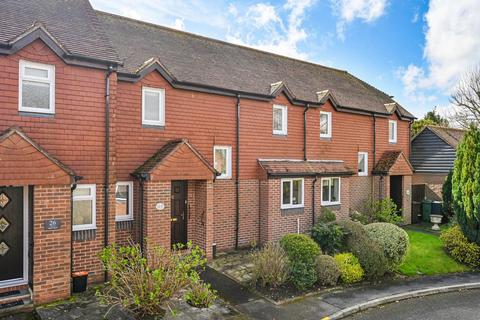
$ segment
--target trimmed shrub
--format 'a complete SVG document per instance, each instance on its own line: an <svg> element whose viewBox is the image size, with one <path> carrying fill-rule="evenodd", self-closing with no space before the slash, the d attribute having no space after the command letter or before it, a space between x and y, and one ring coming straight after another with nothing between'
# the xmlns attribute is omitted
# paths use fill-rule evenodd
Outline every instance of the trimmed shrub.
<svg viewBox="0 0 480 320"><path fill-rule="evenodd" d="M192 283L187 291L184 295L185 301L191 305L198 308L207 308L211 306L217 298L216 291L211 288L210 284L207 284L200 280L192 282Z"/></svg>
<svg viewBox="0 0 480 320"><path fill-rule="evenodd" d="M317 219L317 222L320 223L327 223L336 221L336 214L330 209L322 206L321 211Z"/></svg>
<svg viewBox="0 0 480 320"><path fill-rule="evenodd" d="M363 207L360 212L355 211L350 214L351 219L359 222L363 224L367 224L377 222L384 222L397 224L404 221L402 216L398 214L398 210L396 205L393 200L389 198L383 199L378 201L368 200L364 203Z"/></svg>
<svg viewBox="0 0 480 320"><path fill-rule="evenodd" d="M314 264L310 262L296 262L290 264L290 273L291 271L290 279L295 287L299 290L302 291L306 290L312 287L316 283L317 279L316 269Z"/></svg>
<svg viewBox="0 0 480 320"><path fill-rule="evenodd" d="M319 255L316 260L317 281L320 285L325 286L332 286L336 285L341 274L339 269L336 263L334 258L328 255Z"/></svg>
<svg viewBox="0 0 480 320"><path fill-rule="evenodd" d="M383 250L384 256L386 257L388 264L388 271L393 272L397 267L403 263L409 248L409 237L405 230L391 223L372 223L364 227L371 239L375 240Z"/></svg>
<svg viewBox="0 0 480 320"><path fill-rule="evenodd" d="M269 286L276 287L285 283L289 276L288 261L287 255L281 246L277 243L267 243L260 250L252 252L251 256L253 264L252 272L253 276L252 281L263 287Z"/></svg>
<svg viewBox="0 0 480 320"><path fill-rule="evenodd" d="M341 253L343 254L338 254L333 257L340 271L340 278L343 283L350 284L358 282L362 280L364 275L364 271L361 266L358 259L351 253Z"/></svg>
<svg viewBox="0 0 480 320"><path fill-rule="evenodd" d="M334 223L317 223L312 229L312 237L321 247L322 251L332 255L339 252L342 246L344 239L344 233L342 228L338 225Z"/></svg>
<svg viewBox="0 0 480 320"><path fill-rule="evenodd" d="M313 239L306 235L302 234L287 234L280 239L280 244L287 254L290 261L293 262L301 262L313 264L317 256L321 254L321 250L317 243Z"/></svg>
<svg viewBox="0 0 480 320"><path fill-rule="evenodd" d="M472 268L476 269L480 269L480 246L468 240L461 230L460 226L456 225L456 226L451 227L441 233L440 238L442 240L445 250L456 260Z"/></svg>
<svg viewBox="0 0 480 320"><path fill-rule="evenodd" d="M445 180L442 187L443 212L446 217L450 220L452 218L453 214L452 190L452 181L453 171L450 171Z"/></svg>
<svg viewBox="0 0 480 320"><path fill-rule="evenodd" d="M365 272L365 276L369 279L375 279L384 275L388 268L387 260L383 253L382 249L378 243L370 238L367 232L364 228L362 224L349 220L337 221L345 233L344 250L353 253L358 259Z"/></svg>

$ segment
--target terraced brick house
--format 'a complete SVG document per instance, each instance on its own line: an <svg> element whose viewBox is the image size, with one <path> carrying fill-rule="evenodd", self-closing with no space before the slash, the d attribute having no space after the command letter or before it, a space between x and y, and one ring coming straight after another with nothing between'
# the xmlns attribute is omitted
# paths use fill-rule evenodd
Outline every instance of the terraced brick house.
<svg viewBox="0 0 480 320"><path fill-rule="evenodd" d="M308 232L322 208L329 207L342 219L369 198L394 197L408 222L410 214L411 167L409 163L411 114L386 94L345 71L280 56L94 10L87 0L2 0L0 4L0 226L0 291L31 290L36 304L70 296L71 272L88 271L90 282L103 282L105 275L97 255L106 244L136 242L146 249L151 243L169 247L174 243L191 241L205 249L207 256L212 258L213 253L276 240L286 233Z"/></svg>

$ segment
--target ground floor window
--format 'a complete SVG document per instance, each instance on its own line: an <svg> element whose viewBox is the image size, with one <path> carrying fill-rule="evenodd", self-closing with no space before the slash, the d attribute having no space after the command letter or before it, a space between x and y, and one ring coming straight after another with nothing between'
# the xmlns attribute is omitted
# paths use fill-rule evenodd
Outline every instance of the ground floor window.
<svg viewBox="0 0 480 320"><path fill-rule="evenodd" d="M96 185L92 184L79 184L73 192L73 230L76 231L81 230L96 229Z"/></svg>
<svg viewBox="0 0 480 320"><path fill-rule="evenodd" d="M340 178L336 177L331 177L333 178L323 178L321 179L322 189L322 195L321 204L324 205L335 205L340 204L340 185L341 183Z"/></svg>
<svg viewBox="0 0 480 320"><path fill-rule="evenodd" d="M116 221L122 221L133 220L133 182L130 181L126 182L117 182L116 187L115 194L116 206L115 204Z"/></svg>
<svg viewBox="0 0 480 320"><path fill-rule="evenodd" d="M302 207L304 206L304 179L300 178L295 179L281 179L281 208L284 209Z"/></svg>

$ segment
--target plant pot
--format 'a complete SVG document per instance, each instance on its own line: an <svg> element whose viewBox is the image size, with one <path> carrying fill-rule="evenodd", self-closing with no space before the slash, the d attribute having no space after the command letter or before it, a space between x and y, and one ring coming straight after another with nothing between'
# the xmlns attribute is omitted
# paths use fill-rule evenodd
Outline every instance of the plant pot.
<svg viewBox="0 0 480 320"><path fill-rule="evenodd" d="M74 293L78 293L85 292L87 287L88 277L88 272L76 272L72 274L73 289L72 287L73 294Z"/></svg>
<svg viewBox="0 0 480 320"><path fill-rule="evenodd" d="M434 214L430 215L430 220L433 225L431 229L436 231L440 230L440 227L437 225L440 224L442 221L442 215L432 215Z"/></svg>

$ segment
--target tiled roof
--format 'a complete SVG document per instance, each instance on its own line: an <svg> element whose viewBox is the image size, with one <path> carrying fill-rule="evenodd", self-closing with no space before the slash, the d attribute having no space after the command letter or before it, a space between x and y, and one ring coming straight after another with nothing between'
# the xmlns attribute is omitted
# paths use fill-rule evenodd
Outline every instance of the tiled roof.
<svg viewBox="0 0 480 320"><path fill-rule="evenodd" d="M372 171L373 174L389 174L390 170L399 159L402 156L406 164L409 172L413 172L413 168L410 163L408 159L405 156L402 151L385 151L381 156L377 163L375 165Z"/></svg>
<svg viewBox="0 0 480 320"><path fill-rule="evenodd" d="M97 11L97 15L124 64L118 71L125 74L135 74L145 66L147 61L159 61L164 69L178 82L205 86L261 95L271 95L273 85L282 83L298 101L318 102L317 92L328 90L336 99L339 106L356 110L386 114L397 111L404 117L414 116L396 103L397 107L389 111L385 105L395 103L390 96L348 73L348 72L228 43L123 17Z"/></svg>
<svg viewBox="0 0 480 320"><path fill-rule="evenodd" d="M139 167L134 171L133 175L147 174L153 171L154 169L183 145L187 145L194 154L215 174L218 172L214 169L211 165L194 147L190 145L187 139L179 139L175 140L172 140L168 142L162 147Z"/></svg>
<svg viewBox="0 0 480 320"><path fill-rule="evenodd" d="M69 54L82 56L107 61L119 61L117 54L103 30L102 26L88 0L0 0L0 47L10 47L19 39L37 26L44 28L60 45Z"/></svg>
<svg viewBox="0 0 480 320"><path fill-rule="evenodd" d="M457 146L460 141L463 137L466 131L466 130L461 129L438 126L429 125L427 128L437 135L440 138L450 145L452 147L456 149Z"/></svg>
<svg viewBox="0 0 480 320"><path fill-rule="evenodd" d="M320 161L310 160L304 161L294 160L259 159L258 162L261 167L268 175L287 176L291 176L295 175L302 176L317 175L317 176L348 175L352 175L353 171L345 165L343 161L332 161L324 160Z"/></svg>

